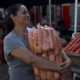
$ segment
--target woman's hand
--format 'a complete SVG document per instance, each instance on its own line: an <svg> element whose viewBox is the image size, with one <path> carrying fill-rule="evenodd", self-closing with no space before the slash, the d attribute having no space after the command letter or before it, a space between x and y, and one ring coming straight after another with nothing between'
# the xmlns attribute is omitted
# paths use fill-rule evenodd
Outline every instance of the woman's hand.
<svg viewBox="0 0 80 80"><path fill-rule="evenodd" d="M71 61L68 57L64 51L62 51L64 64L66 64L66 67L70 67L71 65Z"/></svg>
<svg viewBox="0 0 80 80"><path fill-rule="evenodd" d="M64 62L62 62L64 63L60 65L65 67L63 68L69 68L71 65L71 61L72 60L68 59Z"/></svg>
<svg viewBox="0 0 80 80"><path fill-rule="evenodd" d="M60 72L63 73L65 75L69 75L71 72L71 60L69 59L67 60L61 64L59 65L64 69Z"/></svg>

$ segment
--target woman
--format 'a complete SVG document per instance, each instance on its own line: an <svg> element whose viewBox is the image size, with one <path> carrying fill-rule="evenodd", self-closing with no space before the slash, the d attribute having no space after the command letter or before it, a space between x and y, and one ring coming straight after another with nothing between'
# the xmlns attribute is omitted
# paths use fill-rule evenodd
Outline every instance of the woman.
<svg viewBox="0 0 80 80"><path fill-rule="evenodd" d="M29 26L30 22L30 16L27 8L22 4L16 4L12 6L8 9L7 19L6 17L5 22L5 27L9 28L8 29L9 34L4 38L4 50L5 58L9 67L9 70L10 80L35 80L34 72L32 66L35 67L42 69L45 69L51 71L56 71L60 72L65 73L67 69L70 65L70 61L66 55L64 55L64 57L66 60L67 61L61 64L57 64L52 62L48 60L35 55L29 50L28 44L25 40L24 37L26 32L27 35L26 26Z"/></svg>

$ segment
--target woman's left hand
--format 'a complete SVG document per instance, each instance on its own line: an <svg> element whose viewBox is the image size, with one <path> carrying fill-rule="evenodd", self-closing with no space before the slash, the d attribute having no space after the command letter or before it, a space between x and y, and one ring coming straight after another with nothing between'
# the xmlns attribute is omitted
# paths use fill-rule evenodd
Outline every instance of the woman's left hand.
<svg viewBox="0 0 80 80"><path fill-rule="evenodd" d="M62 64L65 64L65 67L70 67L71 65L71 61L67 55L64 51L62 51L64 63Z"/></svg>
<svg viewBox="0 0 80 80"><path fill-rule="evenodd" d="M68 68L71 67L71 61L72 60L68 59L64 62L65 66L66 67Z"/></svg>

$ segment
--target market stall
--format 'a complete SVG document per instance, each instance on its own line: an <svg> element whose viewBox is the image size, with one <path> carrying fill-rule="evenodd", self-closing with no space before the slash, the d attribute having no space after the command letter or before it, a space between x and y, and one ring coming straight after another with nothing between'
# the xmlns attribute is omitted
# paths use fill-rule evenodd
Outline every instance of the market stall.
<svg viewBox="0 0 80 80"><path fill-rule="evenodd" d="M9 7L11 5L16 3L22 3L29 6L31 5L32 6L32 5L36 5L37 6L37 5L49 5L49 18L50 18L50 21L49 22L50 22L50 27L52 22L51 22L51 4L63 4L63 3L74 3L75 2L75 20L74 20L75 25L74 25L74 32L72 36L74 38L76 33L77 33L77 30L76 29L77 29L77 12L78 10L77 10L77 6L78 6L78 0L53 0L51 1L51 0L41 1L41 0L27 0L27 1L25 1L23 0L23 1L22 0L14 0L14 1L8 0L8 2L6 2L7 4L6 5L2 5L2 4L4 4L4 3L0 3L1 4L1 7L6 7L6 8ZM78 58L79 59L80 58L79 55L70 55L70 53L68 55L71 58ZM72 69L73 72L75 72L75 71L78 72L80 70L79 68L80 66L78 66L78 68L75 67ZM2 1L5 2L5 1ZM80 1L80 0L79 0ZM76 59L75 59L76 60ZM76 63L76 62L75 62ZM78 69L78 70L77 70Z"/></svg>
<svg viewBox="0 0 80 80"><path fill-rule="evenodd" d="M75 16L74 23L74 33L72 34L72 38L73 40L66 46L65 51L66 53L67 51L67 54L72 61L73 68L72 69L73 74L74 72L73 79L74 80L77 78L75 77L79 77L80 80L80 63L79 65L80 61L80 53L79 52L80 48L79 50L80 46L79 48L80 44L79 45L80 41L79 42L80 35L79 37L80 33L78 35L77 30L77 19L78 15L77 17L78 13L78 0L75 0L75 13L74 18Z"/></svg>

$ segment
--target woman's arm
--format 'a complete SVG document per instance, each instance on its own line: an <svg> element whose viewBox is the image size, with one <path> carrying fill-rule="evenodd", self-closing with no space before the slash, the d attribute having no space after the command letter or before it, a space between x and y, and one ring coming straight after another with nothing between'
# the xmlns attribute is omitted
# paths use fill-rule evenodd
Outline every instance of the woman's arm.
<svg viewBox="0 0 80 80"><path fill-rule="evenodd" d="M64 61L68 61L67 60L71 62L71 61L63 50L62 51L62 56Z"/></svg>
<svg viewBox="0 0 80 80"><path fill-rule="evenodd" d="M71 61L68 57L64 51L62 51L62 53L63 61L64 61L62 65L63 66L65 67L63 68L67 68L71 67ZM65 65L66 66L64 66L64 65Z"/></svg>
<svg viewBox="0 0 80 80"><path fill-rule="evenodd" d="M50 60L37 56L30 51L30 50L25 47L19 47L15 49L11 52L10 56L11 55L25 62L26 63L38 68L43 69L49 70L52 71L56 71L60 72L60 71L64 70L60 65L50 61Z"/></svg>

